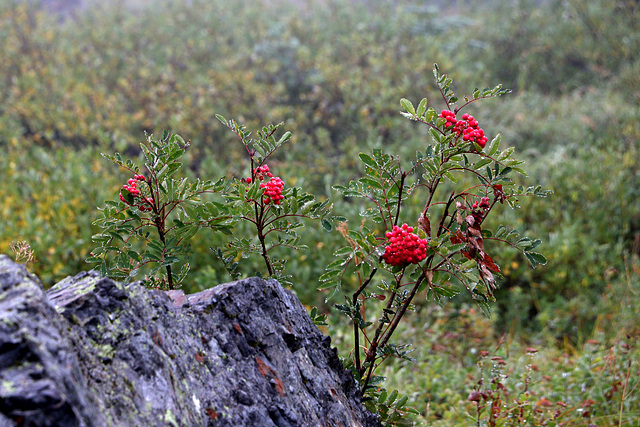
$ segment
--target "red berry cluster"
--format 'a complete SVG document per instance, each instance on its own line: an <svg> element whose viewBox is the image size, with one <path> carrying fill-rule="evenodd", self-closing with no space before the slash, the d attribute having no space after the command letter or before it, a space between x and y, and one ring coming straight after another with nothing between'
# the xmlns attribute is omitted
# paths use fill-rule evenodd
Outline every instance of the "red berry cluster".
<svg viewBox="0 0 640 427"><path fill-rule="evenodd" d="M152 211L152 206L153 201L150 197L144 198L140 198L140 191L137 187L138 181L145 181L145 176L136 174L133 178L128 180L128 184L123 185L122 188L127 190L135 199L139 198L139 199L139 204L133 204L136 206L142 211ZM121 191L120 193L120 198L123 202L127 203Z"/></svg>
<svg viewBox="0 0 640 427"><path fill-rule="evenodd" d="M284 197L282 194L284 187L284 182L278 177L271 177L270 181L265 184L261 182L260 187L265 189L265 196L264 200L265 204L269 204L272 200L276 204L280 205Z"/></svg>
<svg viewBox="0 0 640 427"><path fill-rule="evenodd" d="M457 123L455 115L452 111L448 110L443 110L439 116L441 118L445 118L446 120L445 127L448 128L455 126Z"/></svg>
<svg viewBox="0 0 640 427"><path fill-rule="evenodd" d="M385 249L383 256L383 260L388 264L395 266L404 266L412 263L417 264L426 258L426 249L428 244L427 240L418 238L420 237L413 233L413 227L408 226L405 222L402 227L394 226L392 231L386 233L386 236L390 243Z"/></svg>
<svg viewBox="0 0 640 427"><path fill-rule="evenodd" d="M134 178L128 180L128 185L126 184L121 187L125 189L131 193L134 197L134 198L138 196L140 192L137 188L137 183L140 179L140 181L144 181L145 179L143 175L134 175ZM121 192L120 195L120 199L124 202L126 201L125 200Z"/></svg>
<svg viewBox="0 0 640 427"><path fill-rule="evenodd" d="M472 206L472 214L474 218L477 223L481 222L486 213L487 209L489 209L490 205L490 199L487 197L482 197L479 204L476 200Z"/></svg>
<svg viewBox="0 0 640 427"><path fill-rule="evenodd" d="M439 115L440 118L446 119L445 128L451 128L465 141L469 141L474 142L483 148L484 148L488 140L484 133L483 129L479 128L478 123L473 116L466 114L462 114L462 120L457 120L455 115L456 114L449 110L443 110Z"/></svg>
<svg viewBox="0 0 640 427"><path fill-rule="evenodd" d="M487 197L482 197L479 204L477 201L475 201L473 207L474 209L478 208L485 209L489 208L490 204L490 199Z"/></svg>
<svg viewBox="0 0 640 427"><path fill-rule="evenodd" d="M263 181L265 176L269 178L273 177L272 173L270 173L268 165L265 164L257 168L252 169L252 175L254 175L258 181ZM252 179L250 177L245 179L246 183L251 183Z"/></svg>
<svg viewBox="0 0 640 427"><path fill-rule="evenodd" d="M270 181L266 183L260 183L260 187L265 189L264 203L268 204L272 202L279 205L284 198L282 194L284 187L284 182L278 177L274 177L266 163L261 166L253 169L251 171L256 180L263 181L265 177L270 178ZM252 182L252 178L248 177L243 180L249 184Z"/></svg>
<svg viewBox="0 0 640 427"><path fill-rule="evenodd" d="M470 141L474 142L480 146L480 147L484 148L488 140L484 133L483 129L479 128L478 123L473 116L467 114L463 114L462 119L455 124L454 130L458 135L462 135L464 141Z"/></svg>

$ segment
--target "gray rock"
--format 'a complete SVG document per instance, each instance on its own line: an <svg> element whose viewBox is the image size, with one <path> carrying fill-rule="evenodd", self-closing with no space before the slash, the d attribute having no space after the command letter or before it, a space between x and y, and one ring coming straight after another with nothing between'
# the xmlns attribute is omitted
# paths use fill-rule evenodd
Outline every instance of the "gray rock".
<svg viewBox="0 0 640 427"><path fill-rule="evenodd" d="M0 425L46 426L380 426L377 418L362 407L354 380L341 364L328 338L322 335L311 321L299 300L276 281L253 278L225 284L191 295L178 291L165 292L147 289L139 283L123 285L89 271L63 280L45 293L38 279L4 255L0 255Z"/></svg>

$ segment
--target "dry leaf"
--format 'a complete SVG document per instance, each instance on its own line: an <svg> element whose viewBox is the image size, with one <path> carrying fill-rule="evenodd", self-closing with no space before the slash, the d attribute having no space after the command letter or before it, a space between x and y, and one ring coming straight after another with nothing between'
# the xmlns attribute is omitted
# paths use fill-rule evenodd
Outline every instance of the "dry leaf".
<svg viewBox="0 0 640 427"><path fill-rule="evenodd" d="M431 228L429 218L425 215L427 214L422 214L418 220L418 225L419 229L423 230L430 239L431 237Z"/></svg>

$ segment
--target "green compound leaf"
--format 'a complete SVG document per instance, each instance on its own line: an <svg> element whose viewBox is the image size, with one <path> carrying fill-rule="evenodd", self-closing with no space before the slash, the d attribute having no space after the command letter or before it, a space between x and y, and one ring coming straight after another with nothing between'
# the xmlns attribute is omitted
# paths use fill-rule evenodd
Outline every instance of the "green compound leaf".
<svg viewBox="0 0 640 427"><path fill-rule="evenodd" d="M524 252L524 254L528 261L529 261L533 268L535 268L539 265L544 265L548 262L545 256L539 253L533 252Z"/></svg>

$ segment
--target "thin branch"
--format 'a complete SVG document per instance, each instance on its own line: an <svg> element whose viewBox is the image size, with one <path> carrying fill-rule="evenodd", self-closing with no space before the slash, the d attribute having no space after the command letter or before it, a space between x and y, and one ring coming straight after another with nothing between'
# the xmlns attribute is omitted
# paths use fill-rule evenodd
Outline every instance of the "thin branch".
<svg viewBox="0 0 640 427"><path fill-rule="evenodd" d="M472 103L481 99L484 99L497 97L497 95L485 95L480 97L471 99L466 102L459 107L455 109L454 114L456 114L468 105Z"/></svg>
<svg viewBox="0 0 640 427"><path fill-rule="evenodd" d="M448 210L455 198L455 196L454 198L455 192L452 191L449 198L447 203L442 217L436 235L438 237L440 236L443 228L445 219L448 217Z"/></svg>
<svg viewBox="0 0 640 427"><path fill-rule="evenodd" d="M393 223L393 225L397 225L398 223L401 205L402 199L402 195L404 186L404 182L407 176L406 172L401 172L401 177L400 182L398 186L399 190L398 191L398 203L396 209L396 214L395 219Z"/></svg>

